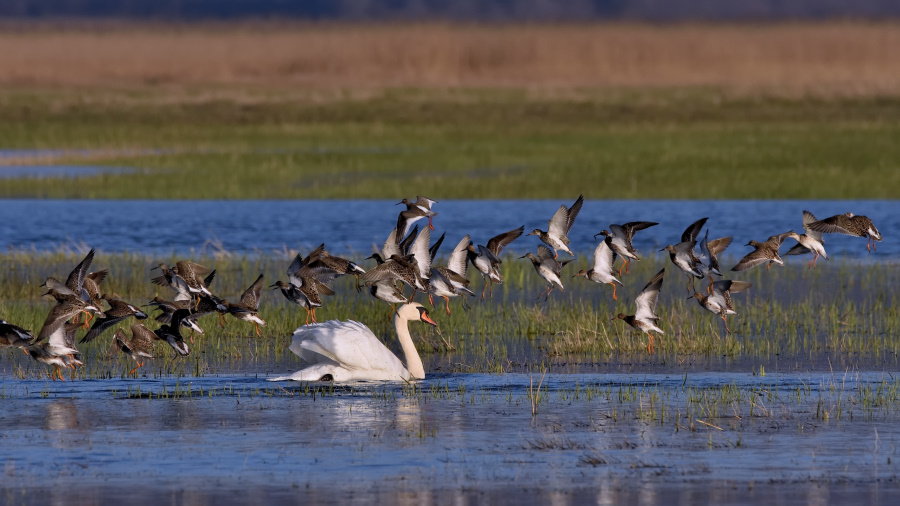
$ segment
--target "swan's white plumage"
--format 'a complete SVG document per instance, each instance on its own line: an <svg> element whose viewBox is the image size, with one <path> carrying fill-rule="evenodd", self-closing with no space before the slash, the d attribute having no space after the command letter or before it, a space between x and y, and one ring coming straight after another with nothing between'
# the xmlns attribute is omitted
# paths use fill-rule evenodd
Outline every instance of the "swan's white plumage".
<svg viewBox="0 0 900 506"><path fill-rule="evenodd" d="M334 382L361 381L406 381L424 376L420 359L409 336L407 325L409 318L400 316L395 317L395 326L408 363L419 374L411 374L409 369L384 345L366 325L353 320L345 321L334 320L322 323L302 326L295 331L289 349L309 365L289 376L273 378L269 381L320 381L329 375ZM411 303L400 308L397 313L405 312L418 313Z"/></svg>

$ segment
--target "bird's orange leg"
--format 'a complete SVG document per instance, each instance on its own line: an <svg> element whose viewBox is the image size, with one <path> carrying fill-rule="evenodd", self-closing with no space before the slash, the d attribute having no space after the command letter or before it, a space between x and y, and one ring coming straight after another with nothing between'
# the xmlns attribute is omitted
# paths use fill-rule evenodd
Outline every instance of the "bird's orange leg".
<svg viewBox="0 0 900 506"><path fill-rule="evenodd" d="M623 269L627 263L628 262L623 262L623 263L620 267L618 271L619 278L620 277L622 277L622 271Z"/></svg>
<svg viewBox="0 0 900 506"><path fill-rule="evenodd" d="M485 283L483 289L481 296L481 300L484 300L485 296L485 293L487 289L488 285L488 283Z"/></svg>
<svg viewBox="0 0 900 506"><path fill-rule="evenodd" d="M611 282L608 284L611 284L613 287L613 299L616 301L618 301L616 294L616 284Z"/></svg>
<svg viewBox="0 0 900 506"><path fill-rule="evenodd" d="M221 328L225 328L224 319L224 314L222 313L218 313L218 318L219 324Z"/></svg>
<svg viewBox="0 0 900 506"><path fill-rule="evenodd" d="M313 323L317 323L317 318L315 312L316 312L316 308L312 308L312 319Z"/></svg>
<svg viewBox="0 0 900 506"><path fill-rule="evenodd" d="M254 323L256 329L256 333L258 337L261 337L261 333L259 329L259 325L256 323Z"/></svg>
<svg viewBox="0 0 900 506"><path fill-rule="evenodd" d="M726 315L722 315L722 319L725 325L726 330L728 333L732 333L732 331L730 329L727 324Z"/></svg>
<svg viewBox="0 0 900 506"><path fill-rule="evenodd" d="M190 341L193 345L194 342L194 338L193 337L195 332L193 328L191 328L191 332L189 336Z"/></svg>
<svg viewBox="0 0 900 506"><path fill-rule="evenodd" d="M449 300L449 298L445 296L443 298L445 299L446 303L446 312L448 316L450 315Z"/></svg>
<svg viewBox="0 0 900 506"><path fill-rule="evenodd" d="M306 320L306 324L308 327L310 320L310 309L307 308L306 311L307 311Z"/></svg>
<svg viewBox="0 0 900 506"><path fill-rule="evenodd" d="M655 350L653 343L654 341L654 337L652 333L648 332L647 333L649 337L648 348L648 354L653 354Z"/></svg>
<svg viewBox="0 0 900 506"><path fill-rule="evenodd" d="M433 307L434 307L433 296L431 293L429 293L428 298L429 301L432 306Z"/></svg>
<svg viewBox="0 0 900 506"><path fill-rule="evenodd" d="M625 265L624 263L625 269L625 274L628 275L629 273L629 268L630 260L627 258L625 258Z"/></svg>
<svg viewBox="0 0 900 506"><path fill-rule="evenodd" d="M494 282L490 281L490 285L489 296L492 301L492 291L493 283Z"/></svg>
<svg viewBox="0 0 900 506"><path fill-rule="evenodd" d="M142 365L141 363L137 363L136 367L132 369L129 373L129 375L133 375L137 369L141 367Z"/></svg>

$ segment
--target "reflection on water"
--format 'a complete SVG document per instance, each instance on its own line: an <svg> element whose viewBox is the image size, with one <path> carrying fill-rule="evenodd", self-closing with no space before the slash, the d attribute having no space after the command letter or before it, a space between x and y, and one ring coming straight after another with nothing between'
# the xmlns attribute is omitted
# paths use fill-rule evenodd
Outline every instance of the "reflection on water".
<svg viewBox="0 0 900 506"><path fill-rule="evenodd" d="M286 248L308 250L323 242L335 253L368 255L374 245L380 248L395 223L400 209L394 201L359 200L343 201L159 201L25 200L0 200L4 218L0 223L0 247L52 249L71 241L80 241L106 252L169 253L188 254L203 247L207 240L220 241L226 250L238 253L281 252ZM874 259L899 258L900 250L900 204L896 201L585 201L570 236L575 252L590 253L596 244L593 236L613 223L636 221L656 221L661 224L635 235L634 245L645 254L678 241L685 228L702 216L709 216L710 237L735 236L728 254L740 257L751 250L744 246L750 239L759 240L792 229L802 233L801 211L807 209L821 218L849 211L871 217L885 238L874 255L867 254L863 239L831 234L826 236L829 256ZM476 243L483 244L496 234L524 225L526 229L545 228L549 218L563 202L540 200L466 201L440 201L433 209L440 214L433 220L438 234L447 232L447 244L454 243L468 233ZM522 237L510 246L515 251L532 250L539 244L536 237ZM102 227L95 223L102 216ZM159 226L174 223L179 226Z"/></svg>
<svg viewBox="0 0 900 506"><path fill-rule="evenodd" d="M77 404L70 400L54 400L47 405L47 411L45 421L45 429L50 430L64 430L77 428L79 424Z"/></svg>

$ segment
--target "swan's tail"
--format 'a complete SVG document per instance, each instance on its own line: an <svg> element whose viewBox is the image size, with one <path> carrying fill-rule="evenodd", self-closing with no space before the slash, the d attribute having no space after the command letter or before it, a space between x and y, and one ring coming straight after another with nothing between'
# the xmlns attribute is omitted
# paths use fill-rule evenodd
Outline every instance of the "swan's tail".
<svg viewBox="0 0 900 506"><path fill-rule="evenodd" d="M308 382L323 381L334 381L334 368L333 364L315 364L298 371L288 376L282 376L268 379L268 381L304 381Z"/></svg>

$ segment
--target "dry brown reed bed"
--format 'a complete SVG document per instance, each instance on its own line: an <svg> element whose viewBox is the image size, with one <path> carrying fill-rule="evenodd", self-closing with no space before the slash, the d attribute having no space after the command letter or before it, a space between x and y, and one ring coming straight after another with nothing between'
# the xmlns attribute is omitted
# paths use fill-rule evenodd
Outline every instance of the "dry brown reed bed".
<svg viewBox="0 0 900 506"><path fill-rule="evenodd" d="M88 27L63 25L0 25L0 86L48 86L249 85L255 86L359 89L393 87L521 87L533 89L562 89L618 87L716 87L736 90L843 95L895 94L900 89L900 23L833 22L813 24L669 25L614 24L481 25L413 24L348 25L273 24L257 23L172 26L119 24Z"/></svg>

